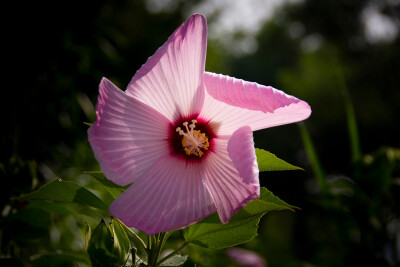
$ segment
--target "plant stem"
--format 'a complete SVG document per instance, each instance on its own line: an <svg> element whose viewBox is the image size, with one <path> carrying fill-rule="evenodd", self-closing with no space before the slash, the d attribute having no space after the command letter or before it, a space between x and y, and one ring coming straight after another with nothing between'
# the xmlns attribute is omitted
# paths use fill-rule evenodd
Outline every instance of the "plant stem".
<svg viewBox="0 0 400 267"><path fill-rule="evenodd" d="M148 250L151 250L152 246L152 236L148 235L147 238L147 246Z"/></svg>
<svg viewBox="0 0 400 267"><path fill-rule="evenodd" d="M165 242L164 241L166 233L163 232L158 235L157 243L157 247L155 251L155 254L153 255L154 263L156 263L157 262L160 255L161 250Z"/></svg>

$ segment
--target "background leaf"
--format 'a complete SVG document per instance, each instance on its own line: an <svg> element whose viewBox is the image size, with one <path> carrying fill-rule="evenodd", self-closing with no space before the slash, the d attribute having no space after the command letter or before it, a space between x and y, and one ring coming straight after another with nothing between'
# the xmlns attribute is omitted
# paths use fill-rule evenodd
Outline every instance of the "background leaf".
<svg viewBox="0 0 400 267"><path fill-rule="evenodd" d="M34 261L34 266L41 267L64 266L81 266L77 264L79 263L83 263L85 267L86 266L90 264L90 260L88 256L88 254L71 251L57 251L57 252L45 254L40 256L41 257Z"/></svg>
<svg viewBox="0 0 400 267"><path fill-rule="evenodd" d="M183 265L186 261L188 257L187 255L183 255L177 254L168 259L159 265L162 266L178 266Z"/></svg>
<svg viewBox="0 0 400 267"><path fill-rule="evenodd" d="M231 219L228 223L222 225L216 212L202 221L185 229L184 232L184 236L187 242L190 242L204 247L220 249L237 245L252 240L257 234L258 223L261 217L267 212L275 210L293 210L294 207L286 203L275 196L271 192L265 188L261 188L260 197L247 204L244 208L238 211Z"/></svg>
<svg viewBox="0 0 400 267"><path fill-rule="evenodd" d="M26 208L17 213L12 215L7 223L6 222L5 229L6 229L3 233L3 241L8 240L8 235L12 232L16 233L15 237L17 240L24 241L31 239L39 238L47 235L47 230L51 225L51 214L43 209L37 208Z"/></svg>
<svg viewBox="0 0 400 267"><path fill-rule="evenodd" d="M273 154L267 151L262 149L256 148L256 152L257 160L260 172L261 171L274 171L295 170L303 170L302 168L292 165L281 159L280 159Z"/></svg>
<svg viewBox="0 0 400 267"><path fill-rule="evenodd" d="M47 200L61 202L69 202L82 204L108 211L108 206L100 199L94 194L85 188L78 184L73 182L68 181L64 181L60 179L55 179L40 187L37 191L18 197L18 199L31 200Z"/></svg>

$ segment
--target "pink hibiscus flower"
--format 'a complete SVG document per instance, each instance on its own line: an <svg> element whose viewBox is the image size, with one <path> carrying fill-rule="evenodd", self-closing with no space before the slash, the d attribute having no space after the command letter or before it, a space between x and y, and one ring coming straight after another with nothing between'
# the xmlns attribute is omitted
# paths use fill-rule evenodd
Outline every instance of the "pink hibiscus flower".
<svg viewBox="0 0 400 267"><path fill-rule="evenodd" d="M110 205L110 213L129 226L137 228L149 234L174 230L186 227L217 211L222 222L227 223L233 215L248 202L259 197L259 175L254 146L252 131L304 120L310 115L311 109L307 103L273 88L214 73L205 72L205 66L207 35L207 24L204 16L195 14L182 24L143 66L134 75L125 92L119 89L108 80L103 78L100 85L100 92L96 109L97 119L88 131L89 141L102 170L107 178L120 185L133 184Z"/></svg>

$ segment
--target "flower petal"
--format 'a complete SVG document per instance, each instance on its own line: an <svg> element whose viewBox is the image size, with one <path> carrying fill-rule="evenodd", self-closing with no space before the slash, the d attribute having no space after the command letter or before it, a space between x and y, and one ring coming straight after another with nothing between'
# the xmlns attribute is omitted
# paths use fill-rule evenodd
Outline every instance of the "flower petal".
<svg viewBox="0 0 400 267"><path fill-rule="evenodd" d="M260 192L258 174L258 168L256 158L252 133L250 127L244 127L239 129L230 137L221 137L214 139L215 145L214 149L216 153L209 153L206 162L204 169L204 180L216 206L220 218L223 223L228 222L233 215L248 202L259 197Z"/></svg>
<svg viewBox="0 0 400 267"><path fill-rule="evenodd" d="M235 167L238 171L240 176L246 184L252 185L258 188L258 195L259 193L259 172L256 154L255 155L255 150L252 131L250 127L246 126L240 128L232 134L228 142L228 148L227 146L228 153Z"/></svg>
<svg viewBox="0 0 400 267"><path fill-rule="evenodd" d="M207 39L207 26L205 17L199 14L195 14L182 24L143 66L138 70L128 86L126 92L142 102L147 104L166 116L169 120L174 121L200 112L204 101L204 94L203 75L205 67L205 63Z"/></svg>
<svg viewBox="0 0 400 267"><path fill-rule="evenodd" d="M112 215L118 218L128 226L134 227L141 230L150 235L160 232L165 232L182 228L194 223L200 220L206 216L215 212L215 207L208 192L203 183L201 176L201 164L189 163L183 160L174 158L168 155L162 159L147 172L144 179L140 179L131 186L114 201L110 207L110 211Z"/></svg>
<svg viewBox="0 0 400 267"><path fill-rule="evenodd" d="M168 132L169 122L165 117L155 110L129 96L119 89L108 80L103 78L99 88L100 92L96 109L97 119L93 125L88 129L89 140L96 158L100 164L101 169L107 178L120 185L126 185L133 182L145 172L162 157L169 152L168 143Z"/></svg>
<svg viewBox="0 0 400 267"><path fill-rule="evenodd" d="M231 247L233 248L228 248L226 251L228 256L234 260L234 261L240 265L237 266L256 267L266 267L267 265L265 259L253 251L235 247Z"/></svg>
<svg viewBox="0 0 400 267"><path fill-rule="evenodd" d="M204 77L204 82L206 87L205 102L200 117L212 121L217 134L226 135L232 134L237 129L246 125L250 126L253 131L265 128L296 122L306 119L311 113L311 109L307 103L274 88L261 85L253 82L249 82L223 75L205 72Z"/></svg>

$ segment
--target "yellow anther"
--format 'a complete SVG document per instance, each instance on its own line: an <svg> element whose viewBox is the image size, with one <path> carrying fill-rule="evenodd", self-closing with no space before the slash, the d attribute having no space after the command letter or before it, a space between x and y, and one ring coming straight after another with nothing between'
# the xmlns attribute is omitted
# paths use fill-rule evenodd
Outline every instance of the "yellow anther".
<svg viewBox="0 0 400 267"><path fill-rule="evenodd" d="M188 122L181 123L186 127L186 132L185 132L179 127L175 128L177 133L178 131L179 135L183 135L182 141L182 145L186 154L190 156L190 155L194 155L200 157L204 156L204 151L208 150L209 146L209 142L207 137L206 137L205 133L201 133L200 130L193 130L196 126L197 121L196 120L191 120L192 124L190 124L188 128Z"/></svg>

